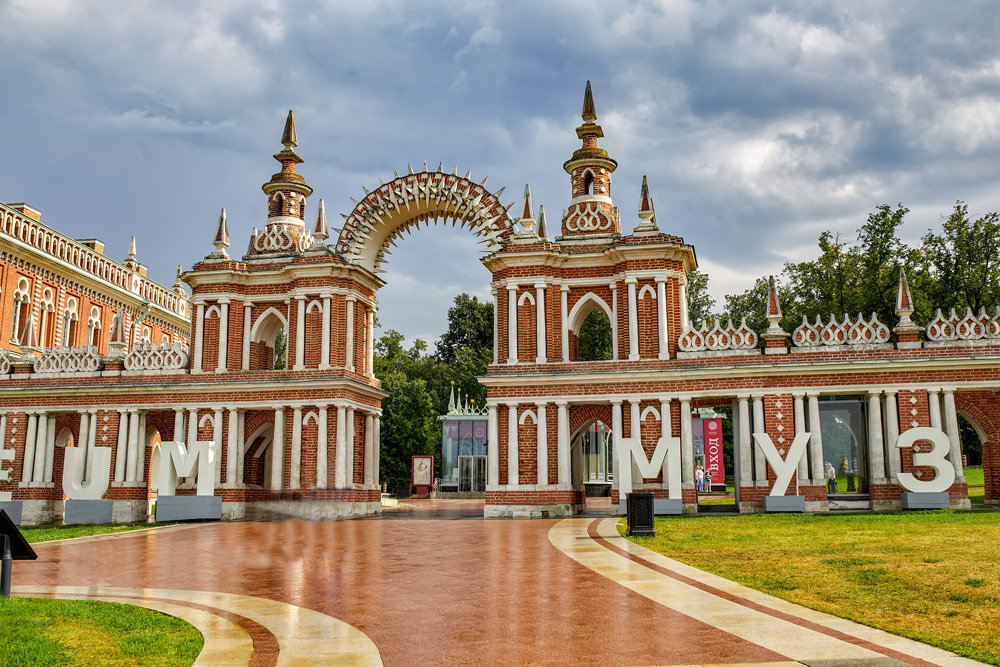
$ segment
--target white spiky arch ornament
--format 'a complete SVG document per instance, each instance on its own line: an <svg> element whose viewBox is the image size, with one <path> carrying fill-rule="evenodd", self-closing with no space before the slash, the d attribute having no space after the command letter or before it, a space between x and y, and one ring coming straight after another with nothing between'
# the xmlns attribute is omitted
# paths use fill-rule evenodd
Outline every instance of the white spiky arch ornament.
<svg viewBox="0 0 1000 667"><path fill-rule="evenodd" d="M507 211L515 202L503 206L498 198L503 193L503 187L495 194L486 189L487 178L480 183L471 182L469 171L464 177L457 174L457 169L450 174L443 172L440 164L436 171L428 171L425 163L422 171L415 173L411 167L403 177L395 171L395 178L372 191L365 190L366 196L360 201L355 201L355 209L347 216L336 245L336 250L345 260L375 273L381 273L381 265L391 253L388 247L395 244L395 238L424 222L430 224L439 220L470 226L487 252L495 252L512 238L514 229Z"/></svg>

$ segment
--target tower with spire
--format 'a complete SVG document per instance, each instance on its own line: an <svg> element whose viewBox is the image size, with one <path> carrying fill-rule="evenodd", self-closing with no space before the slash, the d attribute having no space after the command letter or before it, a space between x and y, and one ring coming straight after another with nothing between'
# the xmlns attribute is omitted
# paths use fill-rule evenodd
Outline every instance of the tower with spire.
<svg viewBox="0 0 1000 667"><path fill-rule="evenodd" d="M577 135L582 141L582 145L563 166L570 176L572 200L562 219L562 237L606 236L621 233L619 214L611 197L611 175L617 167L617 162L609 156L606 150L598 146L598 140L604 136L601 126L596 123L597 117L590 81L587 81L581 115L584 122L576 130Z"/></svg>

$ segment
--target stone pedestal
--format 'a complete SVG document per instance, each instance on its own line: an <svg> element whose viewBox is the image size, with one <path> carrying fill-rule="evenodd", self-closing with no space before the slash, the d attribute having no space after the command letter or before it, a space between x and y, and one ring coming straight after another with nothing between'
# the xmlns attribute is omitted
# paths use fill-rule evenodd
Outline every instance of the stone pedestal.
<svg viewBox="0 0 1000 667"><path fill-rule="evenodd" d="M64 524L68 525L75 524L107 524L112 522L113 500L67 500L65 503Z"/></svg>
<svg viewBox="0 0 1000 667"><path fill-rule="evenodd" d="M804 496L769 496L764 496L764 509L766 513L800 513L805 512L805 500Z"/></svg>
<svg viewBox="0 0 1000 667"><path fill-rule="evenodd" d="M222 499L218 496L159 496L156 501L155 518L156 522L173 521L206 520L220 520L222 511Z"/></svg>
<svg viewBox="0 0 1000 667"><path fill-rule="evenodd" d="M901 499L902 508L906 510L929 509L950 509L950 503L948 492L907 492L902 494Z"/></svg>
<svg viewBox="0 0 1000 667"><path fill-rule="evenodd" d="M0 501L0 509L6 512L8 516L15 525L20 525L22 516L22 501Z"/></svg>

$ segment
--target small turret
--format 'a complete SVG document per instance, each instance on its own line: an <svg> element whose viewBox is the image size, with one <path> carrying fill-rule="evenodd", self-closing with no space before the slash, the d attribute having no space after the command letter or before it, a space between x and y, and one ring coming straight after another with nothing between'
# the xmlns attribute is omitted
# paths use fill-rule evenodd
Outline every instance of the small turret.
<svg viewBox="0 0 1000 667"><path fill-rule="evenodd" d="M294 151L298 144L293 112L289 110L284 127L281 140L284 149L273 156L281 165L281 170L272 176L270 180L261 187L268 196L268 224L279 223L303 224L305 212L305 198L312 194L312 188L305 183L305 179L296 172L296 165L305 161Z"/></svg>
<svg viewBox="0 0 1000 667"><path fill-rule="evenodd" d="M564 169L571 177L571 203L562 220L562 235L569 237L588 235L604 236L621 232L619 216L611 197L611 175L617 167L617 162L609 156L606 150L598 146L597 139L604 137L602 127L596 123L597 113L589 80L586 85L582 113L583 124L576 128L577 135L582 141L582 145L564 165Z"/></svg>

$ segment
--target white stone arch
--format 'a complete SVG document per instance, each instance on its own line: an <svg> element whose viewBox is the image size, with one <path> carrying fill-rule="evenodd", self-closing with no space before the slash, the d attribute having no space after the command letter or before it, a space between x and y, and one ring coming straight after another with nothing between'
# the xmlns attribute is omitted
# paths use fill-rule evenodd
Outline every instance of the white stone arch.
<svg viewBox="0 0 1000 667"><path fill-rule="evenodd" d="M263 438L261 445L257 448L253 455L253 459L261 459L263 464L262 489L271 489L273 486L271 478L271 457L273 449L273 443L274 425L271 421L263 424L250 435L245 441L244 451L246 451L246 447L252 444L259 438ZM244 476L243 483L246 481Z"/></svg>
<svg viewBox="0 0 1000 667"><path fill-rule="evenodd" d="M321 300L313 299L306 304L305 311L307 315L311 313L315 310L322 312L323 306Z"/></svg>
<svg viewBox="0 0 1000 667"><path fill-rule="evenodd" d="M537 417L534 411L529 409L521 413L518 422L521 426L527 423L529 418L532 424L537 424Z"/></svg>
<svg viewBox="0 0 1000 667"><path fill-rule="evenodd" d="M592 417L579 426L571 435L570 440L571 482L574 488L583 489L584 480L583 475L583 434L593 425L599 422L604 424L608 448L613 448L614 437L612 426L599 417Z"/></svg>
<svg viewBox="0 0 1000 667"><path fill-rule="evenodd" d="M251 342L263 342L273 346L274 338L279 330L283 329L287 331L287 321L285 317L277 308L269 307L255 321L251 329L250 338Z"/></svg>
<svg viewBox="0 0 1000 667"><path fill-rule="evenodd" d="M310 420L318 426L319 422L319 417L317 411L308 411L303 417L302 424L304 426L310 422Z"/></svg>
<svg viewBox="0 0 1000 667"><path fill-rule="evenodd" d="M523 306L527 302L534 306L535 304L535 299L529 290L522 293L517 302L518 307Z"/></svg>
<svg viewBox="0 0 1000 667"><path fill-rule="evenodd" d="M209 412L202 416L198 423L198 428L200 429L206 426L211 426L214 428L215 424L214 413Z"/></svg>
<svg viewBox="0 0 1000 667"><path fill-rule="evenodd" d="M217 304L213 305L206 309L204 316L204 320L208 321L207 320L213 317L217 317L221 319L222 315L221 310Z"/></svg>
<svg viewBox="0 0 1000 667"><path fill-rule="evenodd" d="M638 293L638 300L644 299L647 295L655 301L657 297L655 290L652 285L646 283Z"/></svg>
<svg viewBox="0 0 1000 667"><path fill-rule="evenodd" d="M582 323L594 308L601 308L606 314L610 322L614 322L613 311L603 299L593 292L588 292L576 301L568 316L568 323L569 330L575 334L578 334Z"/></svg>
<svg viewBox="0 0 1000 667"><path fill-rule="evenodd" d="M55 441L55 446L63 448L75 446L75 439L70 428L68 427L63 427L56 436Z"/></svg>
<svg viewBox="0 0 1000 667"><path fill-rule="evenodd" d="M485 189L486 179L480 184L472 183L468 173L463 177L438 170L429 172L425 167L423 171L400 176L366 194L347 218L337 241L336 250L348 261L375 273L381 272L380 266L385 260L387 244L413 227L439 221L451 221L464 227L466 223L479 238L486 252L498 251L513 236L513 224L507 213L508 206L502 205L498 198L502 190L494 194Z"/></svg>
<svg viewBox="0 0 1000 667"><path fill-rule="evenodd" d="M652 415L657 421L660 421L661 417L659 410L653 406L647 406L641 413L640 418L640 422L644 422L648 416Z"/></svg>

